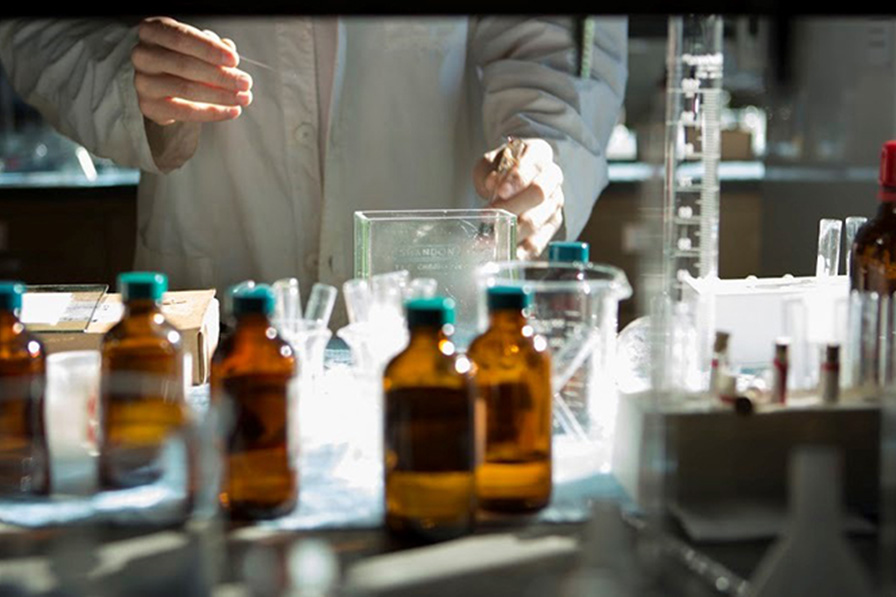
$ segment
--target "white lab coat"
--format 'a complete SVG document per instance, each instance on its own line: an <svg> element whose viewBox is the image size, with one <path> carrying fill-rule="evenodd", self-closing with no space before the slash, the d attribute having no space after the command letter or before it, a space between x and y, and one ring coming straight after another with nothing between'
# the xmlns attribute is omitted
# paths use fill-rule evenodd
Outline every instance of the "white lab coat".
<svg viewBox="0 0 896 597"><path fill-rule="evenodd" d="M172 288L225 287L245 279L268 281L296 275L306 291L317 280L337 285L353 275L353 211L365 209L438 208L482 206L472 188L472 167L481 154L500 145L507 134L548 139L564 172L566 235L577 238L607 180L605 148L621 104L626 80L626 20L619 18L597 20L590 79L579 78L572 18L340 18L321 28L310 18L199 19L189 22L235 40L239 52L273 67L273 71L245 64L241 67L254 77L254 101L235 122L165 127L162 137L149 139L136 99L130 53L136 42L136 28L116 21L13 21L0 24L0 57L15 89L53 125L97 155L140 169L136 268L167 272ZM320 97L328 98L329 123L320 115ZM318 94L318 81L332 81L332 87ZM332 46L331 59L314 52Z"/></svg>

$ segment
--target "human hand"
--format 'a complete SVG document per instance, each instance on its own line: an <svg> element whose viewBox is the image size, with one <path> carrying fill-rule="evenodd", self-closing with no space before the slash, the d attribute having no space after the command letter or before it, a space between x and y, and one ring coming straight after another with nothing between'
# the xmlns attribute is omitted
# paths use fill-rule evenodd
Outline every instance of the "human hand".
<svg viewBox="0 0 896 597"><path fill-rule="evenodd" d="M564 198L562 188L563 176L562 169L553 161L553 150L548 143L540 139L524 139L521 150L515 161L511 161L510 169L502 173L498 168L505 145L487 153L476 163L473 174L476 191L484 199L489 200L489 208L502 208L517 215L518 237L517 258L522 259L533 259L542 253L562 225Z"/></svg>
<svg viewBox="0 0 896 597"><path fill-rule="evenodd" d="M252 102L252 79L248 74L238 69L239 58L234 41L222 39L212 31L204 31L167 17L152 17L142 21L138 28L138 42L131 55L135 71L134 83L137 93L140 110L147 119L164 126L177 122L204 122L230 120L238 117L244 107Z"/></svg>

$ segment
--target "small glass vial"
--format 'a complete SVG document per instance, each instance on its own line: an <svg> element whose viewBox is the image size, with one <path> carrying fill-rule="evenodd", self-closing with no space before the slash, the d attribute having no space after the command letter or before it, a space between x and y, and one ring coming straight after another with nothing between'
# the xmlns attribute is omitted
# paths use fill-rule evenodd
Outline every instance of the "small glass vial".
<svg viewBox="0 0 896 597"><path fill-rule="evenodd" d="M291 512L297 504L298 494L297 472L293 462L289 441L290 387L296 376L297 360L293 349L277 332L270 319L274 311L275 299L273 289L268 284L238 288L230 295L235 328L219 345L212 359L211 372L211 395L222 416L222 448L224 452L224 468L219 500L222 507L233 520L253 520L274 518Z"/></svg>
<svg viewBox="0 0 896 597"><path fill-rule="evenodd" d="M184 352L181 334L166 320L161 311L162 296L167 289L167 278L164 274L149 272L129 272L119 276L118 283L125 309L123 318L105 334L101 346L102 364L99 417L100 423L100 449L99 460L100 488L115 489L134 487L157 481L164 472L161 461L163 444L174 434L181 434L185 442L189 413L185 399Z"/></svg>
<svg viewBox="0 0 896 597"><path fill-rule="evenodd" d="M729 368L728 345L730 334L721 330L716 332L711 365L709 387L710 392L714 395L721 397L723 388L722 385L723 376L730 374Z"/></svg>
<svg viewBox="0 0 896 597"><path fill-rule="evenodd" d="M771 402L777 404L786 404L787 383L789 368L789 360L788 355L789 343L789 339L781 338L776 341L775 348L775 354L772 365L772 372L773 378Z"/></svg>
<svg viewBox="0 0 896 597"><path fill-rule="evenodd" d="M525 288L496 286L486 290L490 317L490 327L471 344L468 355L474 366L476 390L484 412L484 445L481 463L477 469L477 498L481 509L505 512L534 512L548 505L552 490L552 466L551 443L552 413L551 362L545 339L536 335L527 320L526 311L531 303L531 294Z"/></svg>
<svg viewBox="0 0 896 597"><path fill-rule="evenodd" d="M46 379L45 351L42 343L25 329L18 316L25 291L24 283L0 281L0 496L49 494L50 490L50 476L49 455L44 411Z"/></svg>
<svg viewBox="0 0 896 597"><path fill-rule="evenodd" d="M821 366L819 381L819 395L822 402L828 404L836 404L839 399L840 369L840 346L837 344L830 344L825 346L825 356Z"/></svg>
<svg viewBox="0 0 896 597"><path fill-rule="evenodd" d="M386 527L394 534L418 541L436 541L458 537L471 532L475 523L476 500L474 475L477 459L475 433L475 393L470 374L471 364L465 357L458 356L449 336L453 330L454 301L448 298L412 299L405 305L410 336L408 346L389 362L384 372L384 458Z"/></svg>

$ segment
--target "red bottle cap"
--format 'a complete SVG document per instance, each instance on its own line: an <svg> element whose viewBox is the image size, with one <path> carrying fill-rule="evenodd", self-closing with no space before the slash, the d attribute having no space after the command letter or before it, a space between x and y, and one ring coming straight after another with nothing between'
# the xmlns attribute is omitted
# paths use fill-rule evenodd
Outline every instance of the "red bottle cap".
<svg viewBox="0 0 896 597"><path fill-rule="evenodd" d="M880 185L884 187L896 188L896 140L885 142L881 152L879 179Z"/></svg>

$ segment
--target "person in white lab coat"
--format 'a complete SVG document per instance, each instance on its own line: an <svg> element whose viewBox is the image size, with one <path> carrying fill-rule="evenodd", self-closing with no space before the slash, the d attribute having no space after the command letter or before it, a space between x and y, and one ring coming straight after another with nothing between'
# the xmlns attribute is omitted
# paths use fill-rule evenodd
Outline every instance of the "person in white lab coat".
<svg viewBox="0 0 896 597"><path fill-rule="evenodd" d="M526 139L527 150L505 188L498 189L494 204L519 214L519 256L537 256L557 233L577 238L607 180L605 149L621 105L626 81L626 19L596 19L590 76L579 77L575 18L242 18L198 19L188 24L166 17L146 19L136 26L110 21L10 21L0 24L0 57L14 88L53 125L97 155L140 170L136 268L167 272L173 288L215 287L221 290L245 278L268 281L296 275L305 289L317 280L336 285L352 276L352 214L355 210L484 207L495 192L492 159L508 134Z"/></svg>

